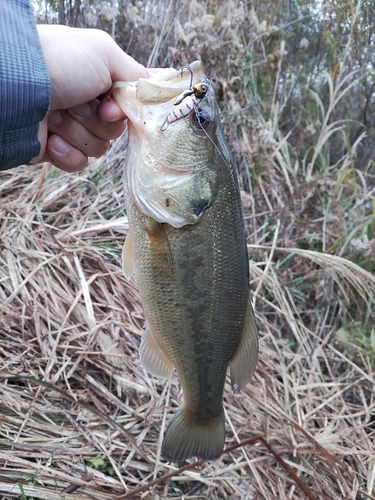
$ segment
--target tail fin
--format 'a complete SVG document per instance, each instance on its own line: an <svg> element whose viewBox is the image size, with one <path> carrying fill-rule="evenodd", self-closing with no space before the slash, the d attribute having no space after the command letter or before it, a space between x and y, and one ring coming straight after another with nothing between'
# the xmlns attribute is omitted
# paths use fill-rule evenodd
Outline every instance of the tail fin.
<svg viewBox="0 0 375 500"><path fill-rule="evenodd" d="M167 429L163 443L161 453L164 459L176 463L182 462L189 458L194 456L202 459L213 460L218 458L223 450L225 438L225 423L224 412L219 416L205 425L197 425L197 423L189 419L188 413L184 408L180 408Z"/></svg>

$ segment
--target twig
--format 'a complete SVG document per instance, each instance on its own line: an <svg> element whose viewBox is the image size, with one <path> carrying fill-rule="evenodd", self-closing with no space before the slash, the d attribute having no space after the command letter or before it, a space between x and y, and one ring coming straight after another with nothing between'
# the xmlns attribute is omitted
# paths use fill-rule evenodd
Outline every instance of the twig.
<svg viewBox="0 0 375 500"><path fill-rule="evenodd" d="M314 496L311 491L297 475L289 465L283 460L281 456L276 453L271 446L266 440L266 439L261 436L260 435L259 439L267 448L273 455L280 464L292 478L295 482L300 488L309 500L317 500L317 497Z"/></svg>
<svg viewBox="0 0 375 500"><path fill-rule="evenodd" d="M134 489L124 495L119 496L114 499L116 500L125 500L133 497L138 494L146 491L152 487L175 476L180 474L185 471L201 465L206 461L202 459L192 463L186 465L181 467L174 471L169 472L154 480L140 487ZM222 454L226 454L233 450L246 445L254 443L262 438L259 436L255 436L242 441L242 442L236 444L225 449Z"/></svg>
<svg viewBox="0 0 375 500"><path fill-rule="evenodd" d="M134 497L136 495L143 492L160 483L171 478L172 477L181 473L187 470L191 469L204 463L203 459L186 465L174 471L167 473L163 475L159 478L148 483L140 487L134 489L124 495L119 496L114 499L116 500L123 500Z"/></svg>
<svg viewBox="0 0 375 500"><path fill-rule="evenodd" d="M358 489L358 493L359 493L365 496L371 500L375 500L375 496L371 495L363 490L362 489Z"/></svg>
<svg viewBox="0 0 375 500"><path fill-rule="evenodd" d="M249 444L253 444L258 441L261 441L296 483L309 500L317 500L317 498L313 495L311 491L295 473L292 469L273 449L264 437L260 436L254 436L229 447L224 450L222 454L226 454L238 448ZM180 474L185 471L201 465L206 461L204 460L198 460L198 461L188 464L174 471L166 473L157 479L150 482L140 487L136 488L125 494L115 498L115 500L125 500L131 498L140 493L144 492L158 484Z"/></svg>
<svg viewBox="0 0 375 500"><path fill-rule="evenodd" d="M80 485L72 484L62 490L62 493L72 493L82 486ZM89 474L81 477L81 480L86 482L90 482L93 478L94 477L93 474Z"/></svg>

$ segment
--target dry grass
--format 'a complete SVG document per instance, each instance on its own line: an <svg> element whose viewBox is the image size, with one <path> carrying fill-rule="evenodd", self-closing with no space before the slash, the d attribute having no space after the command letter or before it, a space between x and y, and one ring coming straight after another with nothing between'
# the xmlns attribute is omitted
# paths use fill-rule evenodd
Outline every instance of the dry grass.
<svg viewBox="0 0 375 500"><path fill-rule="evenodd" d="M374 358L354 345L355 354L350 356L334 342L335 324L327 324L327 310L303 311L304 315L320 313L317 328L309 329L275 266L290 251L307 272L323 273L339 290L342 308L353 299L372 305L375 299L375 277L345 258L318 252L276 247L277 233L273 245L261 246L262 237L249 249L258 259L251 265L256 313L261 332L261 356L254 380L236 397L227 383L225 398L227 421L227 449L217 462L193 462L182 471L159 459L162 434L182 396L176 375L165 386L143 371L137 354L144 321L144 317L135 282L122 277L120 256L127 225L121 190L121 139L104 159L78 175L63 174L47 165L21 168L1 173L0 190L0 415L0 498L84 499L157 498L212 499L375 499L375 433ZM280 334L287 324L291 335Z"/></svg>

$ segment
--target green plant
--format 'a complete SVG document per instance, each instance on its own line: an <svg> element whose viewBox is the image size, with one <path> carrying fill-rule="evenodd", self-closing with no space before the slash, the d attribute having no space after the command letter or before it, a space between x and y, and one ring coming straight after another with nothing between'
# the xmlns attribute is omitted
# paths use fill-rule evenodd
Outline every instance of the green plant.
<svg viewBox="0 0 375 500"><path fill-rule="evenodd" d="M346 350L350 358L354 358L358 356L364 355L369 357L372 366L375 366L375 328L365 328L362 322L355 322L339 329L337 331L335 335L335 339L338 345Z"/></svg>
<svg viewBox="0 0 375 500"><path fill-rule="evenodd" d="M86 463L95 469L103 472L108 475L113 476L114 474L114 468L103 459L99 457L94 457L94 458L87 460Z"/></svg>
<svg viewBox="0 0 375 500"><path fill-rule="evenodd" d="M27 496L25 492L24 486L22 482L18 481L16 484L18 487L20 491L21 495L21 500L34 500L34 497ZM36 481L36 476L32 476L25 474L22 477L26 484L30 486L34 486Z"/></svg>

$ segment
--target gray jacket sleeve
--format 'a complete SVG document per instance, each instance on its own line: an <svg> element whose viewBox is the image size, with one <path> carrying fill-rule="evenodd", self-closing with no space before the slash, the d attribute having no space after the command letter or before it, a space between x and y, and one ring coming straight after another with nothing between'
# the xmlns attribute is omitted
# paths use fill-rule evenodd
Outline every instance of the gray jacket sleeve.
<svg viewBox="0 0 375 500"><path fill-rule="evenodd" d="M0 0L0 170L9 169L28 162L40 153L40 144L38 138L39 123L45 116L49 108L50 96L50 85L49 78L39 41L32 12L28 0Z"/></svg>

